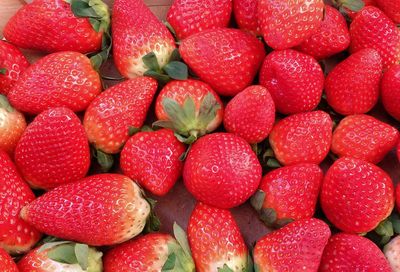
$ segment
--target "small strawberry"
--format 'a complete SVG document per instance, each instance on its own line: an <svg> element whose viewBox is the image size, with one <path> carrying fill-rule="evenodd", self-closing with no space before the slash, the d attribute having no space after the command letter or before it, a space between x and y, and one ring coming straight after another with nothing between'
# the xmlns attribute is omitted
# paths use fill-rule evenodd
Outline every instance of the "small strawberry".
<svg viewBox="0 0 400 272"><path fill-rule="evenodd" d="M289 116L277 122L271 132L269 137L269 141L276 157L282 165L291 165L304 162L318 164L322 162L328 154L331 143L332 131L333 124L329 115L322 111L311 111L313 112L300 113Z"/></svg>
<svg viewBox="0 0 400 272"><path fill-rule="evenodd" d="M386 111L393 117L399 121L400 121L400 106L399 108L400 100L400 64L394 65L388 70L384 73L381 83L381 98Z"/></svg>
<svg viewBox="0 0 400 272"><path fill-rule="evenodd" d="M236 22L241 30L248 32L256 36L260 36L261 32L258 22L258 8L257 10L258 4L258 0L233 0L233 11Z"/></svg>
<svg viewBox="0 0 400 272"><path fill-rule="evenodd" d="M231 208L239 205L245 202L257 189L261 179L262 171L261 166L256 155L246 141L238 136L230 133L214 133L202 137L192 145L185 162L183 173L183 179L186 187L193 195L198 200L210 205L220 208Z"/></svg>
<svg viewBox="0 0 400 272"><path fill-rule="evenodd" d="M302 271L313 272L317 272L324 247L325 247L331 234L329 227L322 221L318 219L313 218L300 221L293 222L278 230L270 233L265 236L258 241L254 249L254 262L255 270L261 272L279 271L294 272Z"/></svg>
<svg viewBox="0 0 400 272"><path fill-rule="evenodd" d="M265 51L262 42L250 34L236 29L220 28L218 29L204 31L193 35L183 40L179 49L183 59L194 72L197 75L205 82L209 84L219 95L231 96L235 95L251 84L265 56Z"/></svg>
<svg viewBox="0 0 400 272"><path fill-rule="evenodd" d="M396 236L395 238L391 240L388 244L386 244L383 250L384 254L390 265L392 270L390 271L395 272L400 272L400 261L399 263L400 255L400 236Z"/></svg>
<svg viewBox="0 0 400 272"><path fill-rule="evenodd" d="M288 50L274 51L266 57L260 71L260 84L268 89L274 100L277 111L286 114L292 114L302 112L310 111L316 108L321 99L324 83L324 75L320 66L316 60L310 56L291 49Z"/></svg>
<svg viewBox="0 0 400 272"><path fill-rule="evenodd" d="M36 117L29 125L23 134L15 150L15 161L24 178L32 187L44 189L51 189L62 184L72 182L85 176L88 171L90 164L90 153L88 141L83 127L78 117L70 110L66 108L54 108L43 112Z"/></svg>
<svg viewBox="0 0 400 272"><path fill-rule="evenodd" d="M0 248L0 267L3 269L0 271L5 272L22 272L20 271L19 271L17 266L14 261L11 257L4 249Z"/></svg>
<svg viewBox="0 0 400 272"><path fill-rule="evenodd" d="M391 1L385 0L373 0L376 1L377 5L393 22L397 24L400 24L400 1L398 0L389 0Z"/></svg>
<svg viewBox="0 0 400 272"><path fill-rule="evenodd" d="M336 65L326 78L325 83L325 90L328 104L338 113L344 115L348 115L365 113L369 111L374 107L378 100L379 94L379 86L382 75L382 61L377 51L373 49L363 49L349 56L348 58Z"/></svg>

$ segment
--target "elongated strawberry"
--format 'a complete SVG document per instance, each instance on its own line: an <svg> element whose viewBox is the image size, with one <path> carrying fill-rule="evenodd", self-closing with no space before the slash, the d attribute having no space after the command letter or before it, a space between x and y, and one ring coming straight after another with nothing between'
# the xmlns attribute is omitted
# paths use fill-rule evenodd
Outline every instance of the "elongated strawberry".
<svg viewBox="0 0 400 272"><path fill-rule="evenodd" d="M195 34L182 41L179 51L183 59L199 78L207 83L220 95L233 96L235 95L251 84L264 58L265 54L264 45L255 37L238 29L219 28L205 31Z"/></svg>
<svg viewBox="0 0 400 272"><path fill-rule="evenodd" d="M391 240L388 244L386 244L383 250L384 254L390 265L392 270L390 271L395 272L399 272L400 270L400 264L398 260L399 260L400 256L400 236L396 236L395 238Z"/></svg>
<svg viewBox="0 0 400 272"><path fill-rule="evenodd" d="M2 268L2 272L20 272L17 266L11 257L4 249L0 248L0 267Z"/></svg>
<svg viewBox="0 0 400 272"><path fill-rule="evenodd" d="M32 187L46 189L50 189L62 184L72 182L85 176L90 166L90 153L88 141L84 129L77 116L70 110L66 108L54 108L43 112L35 118L33 122L26 129L17 145L15 152L15 161L24 178Z"/></svg>
<svg viewBox="0 0 400 272"><path fill-rule="evenodd" d="M316 60L310 56L291 49L288 50L274 51L266 57L260 71L260 84L268 89L274 100L277 111L286 114L291 114L314 110L319 103L321 99L324 82L324 77L322 69Z"/></svg>
<svg viewBox="0 0 400 272"><path fill-rule="evenodd" d="M400 102L400 64L394 65L388 70L384 73L381 83L381 98L386 111L394 118L400 121L400 107L398 106Z"/></svg>
<svg viewBox="0 0 400 272"><path fill-rule="evenodd" d="M393 22L397 24L400 24L400 1L398 0L386 1L388 0L375 0L377 4L377 5Z"/></svg>
<svg viewBox="0 0 400 272"><path fill-rule="evenodd" d="M239 28L244 31L252 34L256 36L261 35L261 31L258 22L258 0L233 0L233 11L236 23L237 23Z"/></svg>
<svg viewBox="0 0 400 272"><path fill-rule="evenodd" d="M254 249L254 264L256 271L264 272L275 271L280 271L295 272L302 271L317 272L324 247L325 247L331 234L329 227L322 221L318 219L312 218L305 220L301 220L291 223L279 230L269 233L258 241Z"/></svg>

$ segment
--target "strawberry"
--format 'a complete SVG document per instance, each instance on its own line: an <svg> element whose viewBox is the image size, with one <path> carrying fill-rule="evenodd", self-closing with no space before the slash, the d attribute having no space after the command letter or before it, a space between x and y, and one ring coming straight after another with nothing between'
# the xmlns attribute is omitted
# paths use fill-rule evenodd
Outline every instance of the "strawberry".
<svg viewBox="0 0 400 272"><path fill-rule="evenodd" d="M220 28L219 29L209 30L195 34L183 40L179 49L183 59L199 78L207 83L220 95L231 96L235 95L251 84L265 56L265 51L262 42L252 35L236 29Z"/></svg>
<svg viewBox="0 0 400 272"><path fill-rule="evenodd" d="M400 1L398 0L393 0L389 1L385 0L375 0L378 6L394 23L399 24L400 24Z"/></svg>
<svg viewBox="0 0 400 272"><path fill-rule="evenodd" d="M369 111L374 107L378 100L379 94L379 86L382 74L382 61L377 51L373 49L363 49L353 54L333 68L333 69L328 75L325 81L325 90L328 104L338 113L344 115L348 115L365 113Z"/></svg>
<svg viewBox="0 0 400 272"><path fill-rule="evenodd" d="M397 27L382 11L375 7L371 6L367 6L360 11L351 23L350 28L351 43L350 46L350 52L354 53L366 48L371 48L376 50L382 58L383 66L385 70L400 60L400 31Z"/></svg>
<svg viewBox="0 0 400 272"><path fill-rule="evenodd" d="M27 252L41 238L41 234L35 229L19 218L19 213L22 207L35 199L34 195L29 187L21 177L11 159L5 152L0 150L0 209L1 213L0 228L0 247L13 254Z"/></svg>
<svg viewBox="0 0 400 272"><path fill-rule="evenodd" d="M317 272L324 247L325 247L331 234L329 227L322 221L318 219L312 218L311 219L301 220L291 223L279 230L269 233L258 241L254 249L254 262L255 270L260 272L279 271L295 272L302 271Z"/></svg>
<svg viewBox="0 0 400 272"><path fill-rule="evenodd" d="M235 134L241 137L251 144L258 143L266 139L268 136L273 126L275 119L275 105L271 95L266 88L258 85L248 87L229 101L226 108L224 118L224 126L227 131Z"/></svg>
<svg viewBox="0 0 400 272"><path fill-rule="evenodd" d="M85 176L88 171L90 164L90 153L88 141L83 127L78 117L70 110L66 108L54 108L45 111L38 115L29 125L23 134L15 150L15 161L24 178L32 187L46 189L50 189L62 184L72 182Z"/></svg>
<svg viewBox="0 0 400 272"><path fill-rule="evenodd" d="M15 83L19 80L20 76L26 69L29 65L28 61L22 53L15 47L11 44L4 41L0 40L0 93L7 95L10 90Z"/></svg>
<svg viewBox="0 0 400 272"><path fill-rule="evenodd" d="M386 111L393 117L399 121L400 121L400 107L398 106L400 103L400 64L394 65L388 70L384 73L381 83L381 95L382 101Z"/></svg>
<svg viewBox="0 0 400 272"><path fill-rule="evenodd" d="M339 271L343 272L364 271L377 271L388 272L392 271L385 257L378 247L371 241L366 238L351 234L339 233L331 237L325 249L322 257L319 272L326 272Z"/></svg>
<svg viewBox="0 0 400 272"><path fill-rule="evenodd" d="M36 0L31 3L23 6L8 22L4 29L4 37L9 41L19 47L39 50L46 52L69 51L75 51L83 53L89 53L100 50L102 46L102 39L109 27L110 17L107 5L100 0L93 0L89 2L88 0L67 1L61 0Z"/></svg>
<svg viewBox="0 0 400 272"><path fill-rule="evenodd" d="M181 155L185 152L185 145L180 142L174 135L173 131L166 129L162 129L154 132L141 132L137 133L128 140L121 153L120 162L121 168L124 174L137 182L142 186L153 194L162 196L168 193L181 175L183 167L183 163L180 159Z"/></svg>
<svg viewBox="0 0 400 272"><path fill-rule="evenodd" d="M60 186L44 194L23 208L20 214L21 218L41 231L47 234L69 240L73 240L95 246L117 244L128 240L138 235L144 228L150 213L150 205L143 196L140 187L126 176L115 174L98 174L78 181Z"/></svg>
<svg viewBox="0 0 400 272"><path fill-rule="evenodd" d="M178 39L184 39L191 35L198 33L205 30L228 26L230 20L232 9L232 0L218 0L202 1L180 0L174 0L172 5L169 10L167 16L167 22L171 25L175 32Z"/></svg>
<svg viewBox="0 0 400 272"><path fill-rule="evenodd" d="M397 129L371 116L365 115L353 115L345 117L340 122L333 133L331 151L341 157L353 157L377 164L384 158L386 154L396 146L399 138L399 133Z"/></svg>
<svg viewBox="0 0 400 272"><path fill-rule="evenodd" d="M328 154L331 143L332 131L333 124L329 115L322 111L311 111L313 112L300 113L289 116L277 122L271 132L269 137L269 141L276 157L282 165L291 165L304 162L318 164L322 162Z"/></svg>
<svg viewBox="0 0 400 272"><path fill-rule="evenodd" d="M288 2L287 0L260 0L258 3L258 22L265 41L269 46L276 50L287 49L299 45L306 39L318 31L319 28L323 19L324 4L322 0L308 0L292 1Z"/></svg>
<svg viewBox="0 0 400 272"><path fill-rule="evenodd" d="M320 66L316 60L310 56L294 50L288 49L289 50L274 51L267 56L262 65L260 72L260 84L268 89L274 100L277 111L286 114L291 114L308 111L315 109L319 103L321 99L324 83L324 75Z"/></svg>
<svg viewBox="0 0 400 272"><path fill-rule="evenodd" d="M398 260L399 260L400 256L400 236L396 236L395 238L391 240L388 244L386 244L383 250L384 254L390 265L392 270L390 271L395 272L399 272L400 270L400 264Z"/></svg>
<svg viewBox="0 0 400 272"><path fill-rule="evenodd" d="M261 33L260 27L259 27L257 14L258 0L233 0L233 11L236 22L241 30L248 32L258 37Z"/></svg>
<svg viewBox="0 0 400 272"><path fill-rule="evenodd" d="M190 246L196 266L197 272L228 271L252 271L247 269L249 265L248 258L248 250L238 227L230 211L213 207L202 203L198 203L193 210L189 220L188 229L188 238Z"/></svg>
<svg viewBox="0 0 400 272"><path fill-rule="evenodd" d="M381 169L373 164L354 158L344 157L335 161L326 174L323 180L320 199L322 208L326 216L336 227L345 232L352 233L362 233L371 231L382 221L388 217L392 211L394 206L394 192L393 183L390 177Z"/></svg>
<svg viewBox="0 0 400 272"><path fill-rule="evenodd" d="M17 266L11 257L4 249L0 248L0 267L2 268L2 272L22 272L20 271L19 271Z"/></svg>
<svg viewBox="0 0 400 272"><path fill-rule="evenodd" d="M186 187L193 195L198 200L210 205L220 208L231 208L239 205L245 202L257 189L261 179L262 169L257 157L247 142L240 137L230 133L212 133L201 138L193 144L188 154L184 165L183 176L184 183Z"/></svg>
<svg viewBox="0 0 400 272"><path fill-rule="evenodd" d="M85 110L93 99L101 92L101 83L99 75L92 66L90 61L85 55L75 52L58 52L46 56L36 62L29 67L10 91L8 97L12 105L19 110L31 114L38 114L45 110L54 107L67 107L76 112Z"/></svg>

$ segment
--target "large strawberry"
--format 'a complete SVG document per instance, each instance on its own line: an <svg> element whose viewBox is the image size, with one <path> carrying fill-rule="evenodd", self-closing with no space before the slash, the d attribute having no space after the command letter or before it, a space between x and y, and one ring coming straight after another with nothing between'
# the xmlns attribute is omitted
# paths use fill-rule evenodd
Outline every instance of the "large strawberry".
<svg viewBox="0 0 400 272"><path fill-rule="evenodd" d="M43 112L35 118L33 122L26 129L17 145L15 152L15 161L24 178L32 187L46 189L50 189L65 183L72 182L85 176L90 166L90 153L88 141L83 127L78 117L70 110L66 108L54 108Z"/></svg>
<svg viewBox="0 0 400 272"><path fill-rule="evenodd" d="M289 116L277 122L271 132L269 137L269 141L276 157L283 165L290 165L305 162L317 164L321 163L327 155L331 144L332 130L332 121L329 115L322 111L311 111L313 112L300 113Z"/></svg>
<svg viewBox="0 0 400 272"><path fill-rule="evenodd" d="M389 0L391 1L385 0L375 0L375 1L380 9L395 23L398 24L400 24L400 1L398 0Z"/></svg>
<svg viewBox="0 0 400 272"><path fill-rule="evenodd" d="M76 112L85 110L90 103L101 91L101 83L99 75L93 68L89 59L85 55L75 52L69 51L54 53L46 56L36 62L29 67L10 91L8 97L12 105L19 110L31 114L38 114L45 110L54 107L67 107Z"/></svg>
<svg viewBox="0 0 400 272"><path fill-rule="evenodd" d="M234 207L243 203L255 192L261 179L262 169L257 157L247 142L240 137L230 133L212 133L201 138L193 144L189 152L184 165L183 177L186 188L193 194L195 198L207 204L222 208L229 208Z"/></svg>
<svg viewBox="0 0 400 272"><path fill-rule="evenodd" d="M394 65L388 70L384 73L381 83L381 98L386 111L394 118L400 121L400 106L399 108L400 102L400 64Z"/></svg>
<svg viewBox="0 0 400 272"><path fill-rule="evenodd" d="M378 100L379 94L379 87L382 74L382 60L377 51L373 49L363 49L351 55L346 59L338 64L333 69L328 75L325 81L325 90L328 103L335 111L343 115L347 115L365 113L369 111L374 107Z"/></svg>
<svg viewBox="0 0 400 272"><path fill-rule="evenodd" d="M310 56L291 49L288 50L274 51L267 56L260 71L260 84L267 88L274 100L277 111L286 114L291 114L308 111L315 109L319 103L321 99L324 83L324 75L320 66L316 60Z"/></svg>
<svg viewBox="0 0 400 272"><path fill-rule="evenodd" d="M11 257L4 249L0 248L0 266L2 270L0 271L5 272L22 272L20 271L19 271L17 266Z"/></svg>
<svg viewBox="0 0 400 272"><path fill-rule="evenodd" d="M220 28L205 31L195 34L183 40L179 49L183 59L199 78L209 84L217 92L221 95L231 96L235 95L251 84L265 56L265 51L262 42L252 35L236 29Z"/></svg>
<svg viewBox="0 0 400 272"><path fill-rule="evenodd" d="M261 34L260 28L258 22L258 0L233 0L233 11L236 22L241 30L251 33L257 36Z"/></svg>
<svg viewBox="0 0 400 272"><path fill-rule="evenodd" d="M284 227L265 236L258 241L254 249L254 262L255 270L261 272L279 271L292 272L304 271L311 272L317 272L324 247L325 247L331 234L329 227L323 221L312 218L305 220L301 220L291 223Z"/></svg>
<svg viewBox="0 0 400 272"><path fill-rule="evenodd" d="M390 265L392 270L392 272L399 272L400 270L400 261L399 263L400 255L400 235L398 236L397 236L393 239L387 244L385 246L383 250L384 254Z"/></svg>

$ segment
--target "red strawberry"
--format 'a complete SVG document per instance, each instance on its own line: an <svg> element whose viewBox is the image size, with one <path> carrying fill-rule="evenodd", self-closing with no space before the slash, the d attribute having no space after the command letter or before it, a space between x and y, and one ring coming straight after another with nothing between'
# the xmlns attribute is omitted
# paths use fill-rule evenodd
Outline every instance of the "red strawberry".
<svg viewBox="0 0 400 272"><path fill-rule="evenodd" d="M357 52L365 48L371 48L376 50L380 55L382 59L384 69L387 69L400 60L400 31L397 27L382 11L375 7L371 6L367 6L359 12L350 25L350 33L351 39L350 50L352 53Z"/></svg>
<svg viewBox="0 0 400 272"><path fill-rule="evenodd" d="M394 192L393 183L390 177L381 169L373 164L354 158L345 157L337 160L329 169L323 181L321 192L321 205L324 212L328 219L338 228L343 231L350 233L362 233L371 231L382 221L388 217L392 211L394 206Z"/></svg>
<svg viewBox="0 0 400 272"><path fill-rule="evenodd" d="M395 272L399 272L400 270L400 264L399 260L400 256L400 236L396 236L395 238L391 240L388 244L386 244L383 250L384 254L390 265L392 270L390 271Z"/></svg>
<svg viewBox="0 0 400 272"><path fill-rule="evenodd" d="M70 110L66 108L54 108L43 112L35 118L33 122L26 129L17 145L15 152L15 161L18 167L25 179L32 187L46 189L50 189L62 184L72 182L85 176L90 166L90 151L85 131L77 116Z"/></svg>
<svg viewBox="0 0 400 272"><path fill-rule="evenodd" d="M0 267L2 268L2 272L22 272L18 270L17 266L11 257L4 249L0 248Z"/></svg>
<svg viewBox="0 0 400 272"><path fill-rule="evenodd" d="M76 112L85 110L93 99L101 92L101 83L99 75L92 66L90 61L85 55L75 52L58 52L46 56L41 59L29 67L10 91L8 97L12 105L19 110L31 114L38 114L45 110L54 107L67 107Z"/></svg>
<svg viewBox="0 0 400 272"><path fill-rule="evenodd" d="M371 116L365 115L351 115L341 120L341 121L333 133L331 151L341 157L346 156L361 159L375 164L380 162L388 152L396 146L399 138L399 133L397 129Z"/></svg>
<svg viewBox="0 0 400 272"><path fill-rule="evenodd" d="M258 37L261 33L260 28L258 22L257 12L258 0L233 0L233 11L235 18L236 22L241 30L248 32Z"/></svg>
<svg viewBox="0 0 400 272"><path fill-rule="evenodd" d="M23 54L15 47L11 44L0 40L0 93L7 95L10 90L15 83L19 80L20 76L26 69L29 65L29 63Z"/></svg>
<svg viewBox="0 0 400 272"><path fill-rule="evenodd" d="M274 49L278 50L287 49L299 45L306 39L318 31L322 21L323 17L324 4L322 0L308 0L292 1L288 2L287 0L260 0L258 4L258 20L265 42Z"/></svg>
<svg viewBox="0 0 400 272"><path fill-rule="evenodd" d="M394 23L399 24L400 24L400 1L398 0L375 0L378 6Z"/></svg>
<svg viewBox="0 0 400 272"><path fill-rule="evenodd" d="M232 9L232 0L217 0L203 1L181 0L175 0L169 10L167 16L167 20L174 30L178 39L183 39L189 36L205 30L228 26L230 20Z"/></svg>
<svg viewBox="0 0 400 272"><path fill-rule="evenodd" d="M41 238L41 234L35 229L19 218L19 213L22 207L35 199L34 195L29 187L21 177L18 172L14 164L6 153L0 150L0 209L1 213L0 228L0 248L2 248L13 254L27 252Z"/></svg>
<svg viewBox="0 0 400 272"><path fill-rule="evenodd" d="M339 271L343 272L366 271L375 271L390 272L392 271L385 257L378 247L371 241L366 238L351 234L340 233L331 237L325 249L322 257L319 272L326 272Z"/></svg>
<svg viewBox="0 0 400 272"><path fill-rule="evenodd" d="M246 141L238 136L228 133L212 133L201 138L192 145L185 162L183 174L183 178L186 188L193 194L195 198L207 204L222 208L231 208L239 205L245 202L257 189L261 178L262 171L261 166L256 155Z"/></svg>
<svg viewBox="0 0 400 272"><path fill-rule="evenodd" d="M235 134L241 137L251 144L260 142L267 138L273 126L275 119L275 106L272 97L266 88L258 85L248 87L231 99L226 108L224 118L224 126L227 131Z"/></svg>
<svg viewBox="0 0 400 272"><path fill-rule="evenodd" d="M322 111L314 111L312 112L300 113L289 116L277 122L271 132L269 137L269 141L276 157L279 161L281 163L285 165L291 165L304 162L318 164L322 162L328 154L331 143L332 131L332 121L329 115Z"/></svg>
<svg viewBox="0 0 400 272"><path fill-rule="evenodd" d="M265 51L262 42L252 35L236 29L221 28L202 32L193 35L182 41L179 51L183 59L194 72L199 77L221 95L231 96L235 95L251 84L265 56Z"/></svg>
<svg viewBox="0 0 400 272"><path fill-rule="evenodd" d="M193 256L196 266L197 272L226 271L247 271L249 265L248 260L248 250L238 227L230 211L209 206L202 203L198 203L191 214L188 226L188 237Z"/></svg>
<svg viewBox="0 0 400 272"><path fill-rule="evenodd" d="M254 249L254 260L255 270L261 272L279 271L294 272L302 271L313 272L317 272L324 247L325 247L331 234L329 227L323 221L312 218L305 220L301 220L293 222L278 230L268 234L258 241Z"/></svg>
<svg viewBox="0 0 400 272"><path fill-rule="evenodd" d="M325 90L328 104L337 112L343 115L347 115L365 113L369 111L374 107L378 100L379 94L379 86L382 74L382 61L377 51L373 49L364 49L355 53L337 65L328 75L325 81Z"/></svg>
<svg viewBox="0 0 400 272"><path fill-rule="evenodd" d="M88 53L100 50L104 32L108 32L110 17L107 5L100 0L91 1L90 4L86 1L75 1L70 5L70 1L58 0L36 0L31 3L24 6L11 18L5 27L4 32L4 37L9 41L19 47L40 50L45 52L68 51L66 50Z"/></svg>
<svg viewBox="0 0 400 272"><path fill-rule="evenodd" d="M315 109L319 103L321 99L324 83L324 74L318 62L312 57L294 50L289 49L281 51L274 51L267 56L260 71L260 84L267 88L274 100L277 110L284 114L291 114L308 111Z"/></svg>
<svg viewBox="0 0 400 272"><path fill-rule="evenodd" d="M128 240L139 234L143 229L150 214L150 205L144 198L141 190L137 184L127 177L119 174L99 174L82 179L78 181L60 186L44 194L23 208L20 215L24 220L46 234L69 240L73 240L95 246L117 244Z"/></svg>
<svg viewBox="0 0 400 272"><path fill-rule="evenodd" d="M393 117L399 121L400 121L400 106L399 108L400 100L400 63L392 66L389 70L384 73L381 83L381 95L382 101L386 111Z"/></svg>

